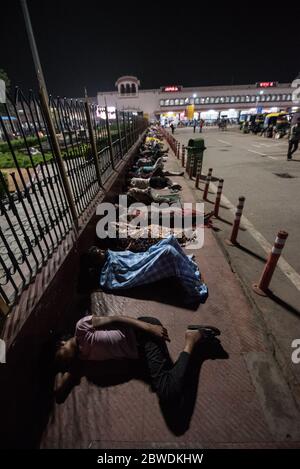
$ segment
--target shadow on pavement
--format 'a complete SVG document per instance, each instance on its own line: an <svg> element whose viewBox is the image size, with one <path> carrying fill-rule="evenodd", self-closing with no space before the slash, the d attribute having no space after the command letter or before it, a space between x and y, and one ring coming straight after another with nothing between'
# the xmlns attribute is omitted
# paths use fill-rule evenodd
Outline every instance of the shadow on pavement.
<svg viewBox="0 0 300 469"><path fill-rule="evenodd" d="M293 314L298 317L300 317L300 311L296 308L291 305L282 299L280 298L271 291L268 292L268 297L277 304L289 312Z"/></svg>
<svg viewBox="0 0 300 469"><path fill-rule="evenodd" d="M179 436L184 434L189 428L195 405L198 392L199 378L202 366L205 361L211 359L229 359L229 354L224 349L218 339L213 340L202 344L199 344L192 355L186 379L185 388L180 402L176 401L177 402L160 403L161 410L168 428L174 435Z"/></svg>
<svg viewBox="0 0 300 469"><path fill-rule="evenodd" d="M243 251L245 253L250 255L255 258L264 263L266 262L266 258L263 257L257 254L251 250L242 245L238 243L233 247L235 247L241 251Z"/></svg>
<svg viewBox="0 0 300 469"><path fill-rule="evenodd" d="M202 365L206 360L224 359L228 359L229 355L224 349L218 339L200 344L196 347L190 361L187 373L184 391L180 402L175 402L160 403L161 412L170 431L177 436L182 435L188 430L194 409L198 391L199 378ZM68 388L64 390L64 393L56 397L56 402L62 405L74 387L79 384L82 377L86 377L91 382L97 386L103 388L118 385L129 381L135 379L142 381L151 387L149 378L147 374L145 364L140 360L112 360L105 362L84 362L82 368L79 379ZM170 358L170 362L173 363Z"/></svg>

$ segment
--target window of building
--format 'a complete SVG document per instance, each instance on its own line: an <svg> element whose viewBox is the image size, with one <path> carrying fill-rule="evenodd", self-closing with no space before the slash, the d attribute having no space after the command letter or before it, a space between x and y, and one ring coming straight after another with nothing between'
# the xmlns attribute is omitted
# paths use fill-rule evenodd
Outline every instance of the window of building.
<svg viewBox="0 0 300 469"><path fill-rule="evenodd" d="M136 91L136 86L133 82L131 85L131 92L132 94L136 94L137 90Z"/></svg>
<svg viewBox="0 0 300 469"><path fill-rule="evenodd" d="M200 104L200 98L195 98L195 104Z"/></svg>
<svg viewBox="0 0 300 469"><path fill-rule="evenodd" d="M169 99L166 99L165 102L165 106L169 106Z"/></svg>
<svg viewBox="0 0 300 469"><path fill-rule="evenodd" d="M215 98L215 103L218 104L220 100L220 98L218 97Z"/></svg>
<svg viewBox="0 0 300 469"><path fill-rule="evenodd" d="M184 105L184 99L180 99L180 105Z"/></svg>
<svg viewBox="0 0 300 469"><path fill-rule="evenodd" d="M175 99L175 105L179 105L179 99Z"/></svg>
<svg viewBox="0 0 300 469"><path fill-rule="evenodd" d="M235 102L235 98L236 97L232 96L230 98L230 103L234 103Z"/></svg>
<svg viewBox="0 0 300 469"><path fill-rule="evenodd" d="M185 98L185 104L189 104L189 98Z"/></svg>
<svg viewBox="0 0 300 469"><path fill-rule="evenodd" d="M240 96L236 96L235 98L235 102L238 103L240 102Z"/></svg>
<svg viewBox="0 0 300 469"><path fill-rule="evenodd" d="M162 98L160 101L160 106L164 106L164 101Z"/></svg>
<svg viewBox="0 0 300 469"><path fill-rule="evenodd" d="M287 95L287 100L290 101L292 99L292 95L290 94Z"/></svg>
<svg viewBox="0 0 300 469"><path fill-rule="evenodd" d="M225 97L220 97L220 103L224 103L225 101Z"/></svg>
<svg viewBox="0 0 300 469"><path fill-rule="evenodd" d="M170 99L170 106L174 106L174 99Z"/></svg>
<svg viewBox="0 0 300 469"><path fill-rule="evenodd" d="M244 103L245 101L246 96L245 98L245 96L241 96L241 102Z"/></svg>
<svg viewBox="0 0 300 469"><path fill-rule="evenodd" d="M251 97L251 102L255 102L256 101L256 97L257 96L253 95Z"/></svg>
<svg viewBox="0 0 300 469"><path fill-rule="evenodd" d="M120 89L121 94L125 94L125 88L124 84L121 84Z"/></svg>
<svg viewBox="0 0 300 469"><path fill-rule="evenodd" d="M130 84L126 84L126 94L130 94L131 92L131 88Z"/></svg>
<svg viewBox="0 0 300 469"><path fill-rule="evenodd" d="M282 94L282 101L285 101L287 99L287 95L286 94Z"/></svg>
<svg viewBox="0 0 300 469"><path fill-rule="evenodd" d="M211 98L207 97L205 99L205 103L208 104L210 99Z"/></svg>
<svg viewBox="0 0 300 469"><path fill-rule="evenodd" d="M277 94L276 99L276 101L281 101L281 95Z"/></svg>
<svg viewBox="0 0 300 469"><path fill-rule="evenodd" d="M267 102L271 100L271 95L266 95L266 100Z"/></svg>
<svg viewBox="0 0 300 469"><path fill-rule="evenodd" d="M246 101L247 103L250 102L250 96L248 95L246 95Z"/></svg>
<svg viewBox="0 0 300 469"><path fill-rule="evenodd" d="M213 104L215 102L215 98L214 97L210 97L210 102L209 100L210 104Z"/></svg>
<svg viewBox="0 0 300 469"><path fill-rule="evenodd" d="M264 102L266 101L266 95L261 95L260 98L261 101Z"/></svg>
<svg viewBox="0 0 300 469"><path fill-rule="evenodd" d="M205 102L205 98L203 98L205 97L201 98L201 104L204 104Z"/></svg>
<svg viewBox="0 0 300 469"><path fill-rule="evenodd" d="M276 96L274 93L271 97L271 101L275 101L276 100Z"/></svg>
<svg viewBox="0 0 300 469"><path fill-rule="evenodd" d="M226 96L225 101L225 103L229 103L230 101L230 97L228 96Z"/></svg>

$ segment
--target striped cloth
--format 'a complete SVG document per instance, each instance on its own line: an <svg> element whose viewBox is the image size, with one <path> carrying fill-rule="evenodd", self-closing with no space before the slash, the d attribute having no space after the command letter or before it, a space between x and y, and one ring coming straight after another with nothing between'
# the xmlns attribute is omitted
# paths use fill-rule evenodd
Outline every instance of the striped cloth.
<svg viewBox="0 0 300 469"><path fill-rule="evenodd" d="M134 253L130 251L123 251L119 252L108 250L105 264L101 272L100 279L100 287L110 290L121 289L126 289L159 281L166 278L175 277L179 280L184 290L186 303L201 302L205 302L208 296L208 288L201 280L201 276L197 264L189 257L185 253L174 236L171 235L152 246L145 252Z"/></svg>

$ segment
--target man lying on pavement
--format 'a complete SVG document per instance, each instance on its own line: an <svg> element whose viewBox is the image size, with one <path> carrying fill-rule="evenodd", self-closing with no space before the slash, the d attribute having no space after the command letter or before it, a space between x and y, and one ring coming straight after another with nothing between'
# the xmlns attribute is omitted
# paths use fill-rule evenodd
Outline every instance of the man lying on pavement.
<svg viewBox="0 0 300 469"><path fill-rule="evenodd" d="M96 269L96 273L100 278L100 285L103 289L110 290L120 290L148 284L172 277L178 279L184 291L184 296L183 300L185 305L190 306L205 302L208 296L208 289L206 285L202 280L197 264L188 256L184 252L177 240L173 235L171 235L152 246L145 252L134 253L130 251L103 251L95 246L89 249L88 256L88 260L90 267Z"/></svg>
<svg viewBox="0 0 300 469"><path fill-rule="evenodd" d="M78 321L76 325L75 336L65 342L61 342L60 347L56 354L56 365L63 374L57 377L55 390L57 402L62 402L74 385L80 382L80 378L84 375L84 367L89 361L99 362L109 360L118 360L123 359L140 360L142 368L146 370L152 388L157 394L162 403L171 400L177 402L183 392L187 371L191 356L197 344L202 344L206 348L208 342L212 342L221 333L216 327L208 326L190 325L185 332L185 346L174 365L168 353L165 341L170 341L167 330L156 318L144 317L137 319L124 316L102 316L89 315Z"/></svg>

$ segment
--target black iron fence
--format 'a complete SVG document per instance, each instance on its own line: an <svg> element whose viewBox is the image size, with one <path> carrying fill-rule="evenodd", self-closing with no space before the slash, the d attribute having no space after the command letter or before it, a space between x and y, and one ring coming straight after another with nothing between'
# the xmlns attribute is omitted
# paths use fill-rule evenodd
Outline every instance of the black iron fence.
<svg viewBox="0 0 300 469"><path fill-rule="evenodd" d="M80 224L80 217L93 201L116 166L146 127L146 121L141 117L132 113L116 111L109 117L107 109L84 101L49 97L50 112L55 131L55 136L51 135L41 100L31 92L26 97L20 89L16 89L14 96L8 96L6 104L1 105L0 114L0 297L2 306L13 304L23 290L46 263L60 243ZM54 147L58 141L61 160ZM67 178L62 177L62 172L66 174Z"/></svg>

